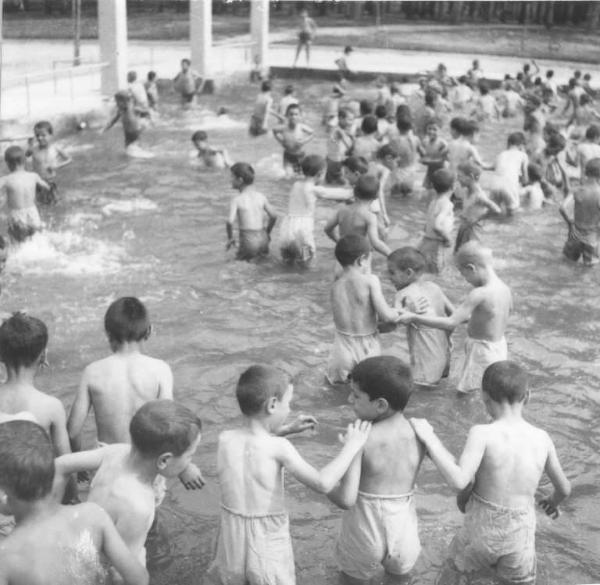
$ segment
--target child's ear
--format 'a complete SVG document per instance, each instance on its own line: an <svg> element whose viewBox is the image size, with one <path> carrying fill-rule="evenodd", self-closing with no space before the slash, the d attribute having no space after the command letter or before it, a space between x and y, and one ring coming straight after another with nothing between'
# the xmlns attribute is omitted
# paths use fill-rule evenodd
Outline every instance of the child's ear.
<svg viewBox="0 0 600 585"><path fill-rule="evenodd" d="M272 414L274 411L276 407L276 405L278 401L277 397L273 396L268 401L266 405L266 410L268 414Z"/></svg>
<svg viewBox="0 0 600 585"><path fill-rule="evenodd" d="M153 330L153 326L150 324L147 329L144 335L143 340L148 340L151 335Z"/></svg>
<svg viewBox="0 0 600 585"><path fill-rule="evenodd" d="M387 400L385 398L381 397L377 399L376 403L376 407L378 412L383 413L387 412L389 408L389 404Z"/></svg>
<svg viewBox="0 0 600 585"><path fill-rule="evenodd" d="M411 278L415 275L415 271L411 268L410 267L405 269L405 273L407 276L407 277Z"/></svg>
<svg viewBox="0 0 600 585"><path fill-rule="evenodd" d="M161 471L165 470L168 465L173 457L173 454L169 452L165 453L164 453L157 457L156 464L158 470Z"/></svg>

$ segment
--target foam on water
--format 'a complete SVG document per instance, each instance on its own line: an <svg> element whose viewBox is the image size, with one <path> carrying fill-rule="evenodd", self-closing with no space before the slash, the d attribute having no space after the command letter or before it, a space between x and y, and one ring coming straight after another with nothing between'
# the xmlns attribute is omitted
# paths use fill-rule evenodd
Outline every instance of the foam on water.
<svg viewBox="0 0 600 585"><path fill-rule="evenodd" d="M199 120L193 124L193 128L202 130L215 129L239 129L245 127L248 123L232 119L229 115L225 114L218 115L217 113L206 109L199 112Z"/></svg>
<svg viewBox="0 0 600 585"><path fill-rule="evenodd" d="M286 174L282 162L282 155L275 153L273 154L262 158L254 165L256 173L273 178L278 179L285 178Z"/></svg>
<svg viewBox="0 0 600 585"><path fill-rule="evenodd" d="M151 211L158 209L158 205L151 200L142 197L138 197L128 200L114 200L102 206L102 213L107 216L115 214L124 214Z"/></svg>

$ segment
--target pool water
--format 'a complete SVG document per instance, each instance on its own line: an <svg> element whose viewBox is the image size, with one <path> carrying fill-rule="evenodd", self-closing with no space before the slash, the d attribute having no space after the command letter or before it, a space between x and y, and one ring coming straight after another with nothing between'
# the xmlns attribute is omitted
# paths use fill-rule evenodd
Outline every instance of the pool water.
<svg viewBox="0 0 600 585"><path fill-rule="evenodd" d="M229 108L228 118L201 117L198 112L181 112L175 101L164 103L161 120L143 136L154 160L127 160L124 156L120 126L101 136L89 129L66 140L75 162L60 172L61 203L45 215L51 228L28 243L9 259L2 292L4 310L24 309L46 321L50 327L49 368L39 375L38 387L60 397L69 408L84 366L109 352L103 329L103 315L109 303L120 295L137 295L149 306L154 328L146 352L169 362L174 372L176 397L199 413L204 423L203 436L196 458L208 482L202 492L187 492L175 481L159 513L159 530L149 543L149 567L154 584L198 585L211 558L219 517L216 459L217 433L241 422L233 391L240 372L252 363L261 362L278 366L295 377L294 411L315 414L320 424L315 432L293 440L303 455L317 467L326 463L338 449L337 432L353 418L346 392L329 389L322 381L333 330L329 301L334 249L321 230L335 203L319 203L316 220L317 260L307 272L283 267L276 254L260 264L236 262L225 248L225 220L232 191L228 172L199 171L190 164L191 133L206 126L212 144L228 147L233 159L248 161L257 167L256 185L284 212L291 183L281 178L280 148L272 137L249 138L246 126L257 89L233 86L201 101L213 112L222 104ZM507 332L510 355L526 367L531 376L532 398L525 411L530 422L549 430L574 490L556 522L538 513L539 583L568 584L600 581L600 472L600 434L597 423L600 407L598 270L567 263L560 255L567 230L554 207L486 225L484 240L494 251L499 275L513 288L515 308ZM334 551L341 511L288 476L287 491L299 585L337 583ZM432 584L446 555L446 548L462 521L452 494L431 462L424 462L416 494L423 553L414 573L413 584ZM487 419L479 397L458 398L452 388L444 385L432 392L415 392L406 415L428 418L451 451L459 455L469 427ZM417 242L424 219L423 202L393 199L388 205L393 224L391 248ZM307 119L319 132L308 151L324 153L324 133L319 126L321 112L317 104L331 91L328 83L304 83L298 91ZM478 148L491 161L520 122L503 120L482 131ZM469 287L453 269L440 283L451 299L458 303ZM383 337L384 352L407 357L403 331ZM380 257L373 262L390 303L394 293ZM454 335L455 348L461 349L464 327ZM89 419L87 444L92 446L94 427ZM359 97L373 90L360 85L354 89ZM546 479L541 491L551 489Z"/></svg>

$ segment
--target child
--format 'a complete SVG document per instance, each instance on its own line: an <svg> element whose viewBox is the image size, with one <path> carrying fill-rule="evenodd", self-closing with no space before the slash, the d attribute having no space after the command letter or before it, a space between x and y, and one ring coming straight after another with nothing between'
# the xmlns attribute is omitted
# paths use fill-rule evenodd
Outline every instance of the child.
<svg viewBox="0 0 600 585"><path fill-rule="evenodd" d="M520 94L515 89L515 82L510 80L507 84L502 96L504 107L502 111L502 116L506 118L509 117L516 117L518 113L519 109L523 107L524 101Z"/></svg>
<svg viewBox="0 0 600 585"><path fill-rule="evenodd" d="M377 199L371 204L371 211L376 214L377 218L380 237L384 240L388 228L391 222L388 213L386 200L392 190L394 181L396 177L397 165L397 161L399 154L391 144L385 144L378 149L375 162L370 165L370 173L376 177L379 183L379 191Z"/></svg>
<svg viewBox="0 0 600 585"><path fill-rule="evenodd" d="M380 141L382 141L387 138L390 131L393 127L388 120L388 114L385 105L377 105L375 109L375 116L377 119L377 136Z"/></svg>
<svg viewBox="0 0 600 585"><path fill-rule="evenodd" d="M376 78L375 84L377 89L377 93L375 101L375 107L380 105L385 107L388 115L394 116L395 114L392 97L391 98L391 94L386 77L381 75Z"/></svg>
<svg viewBox="0 0 600 585"><path fill-rule="evenodd" d="M181 70L176 76L173 81L175 90L181 95L181 101L184 108L189 109L192 105L196 95L202 85L202 81L196 72L191 69L191 62L188 58L181 59Z"/></svg>
<svg viewBox="0 0 600 585"><path fill-rule="evenodd" d="M378 180L369 174L359 177L354 188L355 201L349 205L342 207L330 218L325 227L325 233L336 243L345 236L351 234L367 237L373 249L387 257L391 251L379 237L377 216L373 213L371 206L378 197L380 188ZM336 226L339 234L336 234Z"/></svg>
<svg viewBox="0 0 600 585"><path fill-rule="evenodd" d="M145 566L146 562L145 542L155 517L157 479L161 478L163 486L166 478L174 478L183 473L191 464L192 458L200 441L201 420L187 408L171 400L152 400L142 405L132 418L129 426L130 440L57 458L56 463L57 478L54 489L60 494L62 477L87 470L96 472L90 486L88 501L99 505L108 513L133 556Z"/></svg>
<svg viewBox="0 0 600 585"><path fill-rule="evenodd" d="M5 191L8 210L8 234L12 243L21 243L43 228L42 223L36 204L36 189L40 188L50 191L51 187L36 172L29 172L25 170L25 153L19 146L11 146L6 149L4 157L10 173L0 180L0 187Z"/></svg>
<svg viewBox="0 0 600 585"><path fill-rule="evenodd" d="M468 80L466 76L462 76L458 78L458 85L451 90L449 99L455 109L460 110L464 109L467 104L473 100L473 91L468 84Z"/></svg>
<svg viewBox="0 0 600 585"><path fill-rule="evenodd" d="M221 517L215 557L208 571L209 582L222 585L233 583L272 583L291 585L295 582L295 571L288 516L284 501L284 469L315 492L328 493L335 487L365 443L370 429L370 423L358 421L348 426L341 452L320 471L312 467L283 436L313 427L316 421L310 417L302 417L288 425L283 424L290 411L293 387L285 374L272 367L253 365L240 376L236 391L237 399L244 418L244 427L220 433L217 457L217 470L221 491Z"/></svg>
<svg viewBox="0 0 600 585"><path fill-rule="evenodd" d="M585 169L587 162L595 158L600 158L600 127L596 125L591 125L586 129L585 136L585 140L579 143L576 150L577 154L577 159L580 169L581 178L585 177Z"/></svg>
<svg viewBox="0 0 600 585"><path fill-rule="evenodd" d="M377 118L373 115L366 115L363 119L361 125L361 135L356 138L352 152L353 156L363 157L370 162L374 160L377 151L381 145L377 132L378 132L378 125Z"/></svg>
<svg viewBox="0 0 600 585"><path fill-rule="evenodd" d="M150 71L147 75L147 80L144 84L144 88L146 92L149 107L155 111L158 109L158 103L159 99L158 88L156 81L157 75L155 71Z"/></svg>
<svg viewBox="0 0 600 585"><path fill-rule="evenodd" d="M475 108L471 114L471 116L475 116L478 121L483 122L493 120L491 119L498 120L500 117L500 109L494 96L489 93L489 86L485 83L481 83L479 86L480 95L475 102Z"/></svg>
<svg viewBox="0 0 600 585"><path fill-rule="evenodd" d="M352 128L354 121L354 114L349 108L342 108L339 112L337 125L332 126L329 130L326 147L327 149L327 169L325 181L330 184L344 184L342 173L343 162L355 143L352 134Z"/></svg>
<svg viewBox="0 0 600 585"><path fill-rule="evenodd" d="M1 508L3 512L14 514L17 519L17 529L0 545L0 583L8 585L40 585L48 583L55 585L71 585L75 582L93 585L105 582L106 576L102 557L112 566L127 585L147 585L149 581L148 573L138 561L131 555L106 512L93 502L72 506L60 506L51 492L55 473L54 453L48 437L41 427L32 422L19 420L0 424L0 489L5 495L5 503Z"/></svg>
<svg viewBox="0 0 600 585"><path fill-rule="evenodd" d="M44 188L38 185L36 189L36 201L40 204L44 204L48 205L57 203L57 198L56 171L59 169L72 162L71 157L51 142L53 134L53 128L50 122L46 121L40 121L35 124L33 128L36 144L30 139L26 156L32 158L32 170L48 183L49 189Z"/></svg>
<svg viewBox="0 0 600 585"><path fill-rule="evenodd" d="M308 16L308 10L302 10L300 15L301 17L301 23L300 30L298 34L298 42L293 67L296 67L296 64L303 47L305 49L306 57L306 65L308 68L310 57L310 46L314 37L317 27L317 26L314 20Z"/></svg>
<svg viewBox="0 0 600 585"><path fill-rule="evenodd" d="M527 208L531 210L538 210L542 208L544 201L544 193L541 184L542 175L541 172L541 168L535 164L529 164L527 168L527 172L529 180L529 184L521 189L520 194L520 199L527 202Z"/></svg>
<svg viewBox="0 0 600 585"><path fill-rule="evenodd" d="M459 165L465 163L472 161L484 168L491 168L491 166L483 162L476 147L472 143L471 141L477 129L476 125L472 122L462 117L454 117L450 123L450 130L452 138L448 144L448 157L449 169L456 174Z"/></svg>
<svg viewBox="0 0 600 585"><path fill-rule="evenodd" d="M452 331L461 323L468 321L467 337L465 343L465 351L460 371L460 376L457 387L459 393L468 393L480 389L483 373L487 366L495 362L507 359L507 345L504 335L512 305L512 297L509 287L498 278L493 267L491 250L482 247L476 242L471 241L463 245L456 254L456 264L461 274L469 284L473 285L473 289L462 303L449 317L435 317L410 314L400 317L403 324L414 323Z"/></svg>
<svg viewBox="0 0 600 585"><path fill-rule="evenodd" d="M432 186L431 178L434 172L444 167L445 161L448 151L448 143L439 136L439 122L435 120L431 120L426 127L426 135L420 142L417 150L421 157L420 162L425 165L427 169L423 183L424 189L430 189Z"/></svg>
<svg viewBox="0 0 600 585"><path fill-rule="evenodd" d="M584 265L591 266L600 262L598 255L598 237L597 233L600 222L600 158L594 158L587 163L585 169L585 178L581 185L562 202L559 209L568 226L568 237L563 249L563 254L569 259L575 261L582 257ZM573 206L573 218L571 219L568 212L570 206Z"/></svg>
<svg viewBox="0 0 600 585"><path fill-rule="evenodd" d="M566 144L566 140L564 136L558 132L551 129L547 126L548 130L546 140L546 147L539 156L536 162L539 163L542 169L542 178L541 185L545 195L546 199L553 199L558 200L561 195L564 199L570 192L570 183L569 178L565 169L564 155Z"/></svg>
<svg viewBox="0 0 600 585"><path fill-rule="evenodd" d="M536 95L529 95L525 103L524 113L525 115L523 130L528 133L528 151L533 157L542 151L545 146L545 142L543 136L543 132L546 122L545 116L542 110L542 102Z"/></svg>
<svg viewBox="0 0 600 585"><path fill-rule="evenodd" d="M346 46L343 51L341 56L335 60L335 64L340 72L340 76L342 80L351 78L354 73L353 69L351 65L351 60L353 49L351 46Z"/></svg>
<svg viewBox="0 0 600 585"><path fill-rule="evenodd" d="M279 104L278 111L281 117L284 118L288 107L292 104L299 104L299 100L297 98L294 94L295 89L293 85L290 84L285 87L284 96L281 100Z"/></svg>
<svg viewBox="0 0 600 585"><path fill-rule="evenodd" d="M249 132L251 136L259 136L268 133L268 118L272 108L273 100L271 93L271 84L268 80L261 83L261 91L256 99L249 127Z"/></svg>
<svg viewBox="0 0 600 585"><path fill-rule="evenodd" d="M480 66L479 60L475 59L477 60L473 60L471 69L468 70L467 74L467 78L472 88L479 86L481 81L483 77L483 71Z"/></svg>
<svg viewBox="0 0 600 585"><path fill-rule="evenodd" d="M459 493L460 510L465 512L465 522L450 545L450 556L455 568L461 573L490 569L504 582L517 583L534 583L536 575L535 532L536 521L534 504L536 493L542 475L545 471L554 487L553 495L537 500L540 506L552 519L558 516L558 505L570 494L571 486L562 469L553 443L547 433L524 420L522 411L529 398L528 381L524 370L514 362L500 361L487 367L482 380L482 399L493 422L472 427L458 464L445 448L426 420L410 419L418 438L425 444L428 453L450 486ZM450 583L448 576L441 575L440 583Z"/></svg>
<svg viewBox="0 0 600 585"><path fill-rule="evenodd" d="M491 184L491 189L492 197L496 200L506 204L507 213L511 214L520 207L519 195L521 188L521 182L527 183L527 169L529 161L528 155L524 152L525 146L525 138L522 132L513 132L508 136L507 143L507 148L498 155L495 166L495 174Z"/></svg>
<svg viewBox="0 0 600 585"><path fill-rule="evenodd" d="M232 163L227 151L224 149L216 149L208 144L207 132L200 130L193 133L192 138L191 138L196 150L193 154L198 161L203 165L208 168L224 169L230 167Z"/></svg>
<svg viewBox="0 0 600 585"><path fill-rule="evenodd" d="M138 109L141 114L149 115L149 102L145 87L137 78L137 74L134 70L127 73L128 90L133 100L133 106Z"/></svg>
<svg viewBox="0 0 600 585"><path fill-rule="evenodd" d="M345 200L353 196L347 189L336 189L328 188L318 185L325 171L325 161L319 155L307 155L302 161L304 180L295 182L290 193L288 209L288 213L283 219L280 232L280 249L283 260L288 263L296 262L305 266L313 259L316 251L314 236L314 222L316 202L317 197L329 199Z"/></svg>
<svg viewBox="0 0 600 585"><path fill-rule="evenodd" d="M427 310L422 314L434 316L446 316L452 314L454 307L436 283L424 279L426 264L426 258L415 248L405 247L393 251L388 257L387 264L390 278L397 291L394 306L399 311L409 310L414 313L422 299L427 300ZM420 325L412 324L407 327L407 334L412 374L416 384L428 388L434 388L442 378L448 375L450 363L450 340L448 332Z"/></svg>
<svg viewBox="0 0 600 585"><path fill-rule="evenodd" d="M419 251L424 255L427 265L427 271L437 275L445 268L447 261L448 249L451 245L451 238L454 219L453 206L451 200L455 179L455 175L447 169L440 169L433 173L431 179L432 186L435 193L435 197L428 206L426 223L423 237L418 247Z"/></svg>
<svg viewBox="0 0 600 585"><path fill-rule="evenodd" d="M117 111L113 117L101 131L104 132L111 128L121 118L124 131L126 154L133 157L140 158L153 158L153 154L142 149L139 145L139 140L142 132L148 125L149 118L140 116L142 111L134 107L131 95L126 91L122 90L117 92L114 97L117 107Z"/></svg>
<svg viewBox="0 0 600 585"><path fill-rule="evenodd" d="M232 178L232 187L239 191L239 195L232 198L229 216L226 224L227 238L227 249L236 245L233 235L233 226L237 218L239 229L239 244L236 259L241 260L249 260L267 255L269 250L270 234L276 222L278 215L265 196L257 191L252 186L255 174L253 169L248 163L238 162L230 167ZM268 222L266 228L264 224L264 214L268 215Z"/></svg>
<svg viewBox="0 0 600 585"><path fill-rule="evenodd" d="M409 400L413 387L410 368L397 358L390 356L366 358L354 367L351 374L352 388L349 400L356 415L373 423L369 437L362 451L344 477L339 487L327 496L345 510L336 548L337 563L342 573L341 582L349 584L370 583L383 565L388 582L403 582L417 560L421 550L415 501L413 495L417 475L424 456L424 451L403 412Z"/></svg>
<svg viewBox="0 0 600 585"><path fill-rule="evenodd" d="M329 127L336 126L338 114L340 108L341 100L345 92L340 85L336 84L332 90L332 94L325 100L322 121L322 125Z"/></svg>
<svg viewBox="0 0 600 585"><path fill-rule="evenodd" d="M378 277L370 273L371 249L369 242L364 236L350 234L341 238L337 243L335 249L336 258L343 269L341 276L334 282L331 293L334 323L336 329L334 342L330 353L326 377L330 384L345 383L354 366L365 358L380 355L381 351L377 327L378 319L384 322L397 322L400 313L388 306L383 295Z"/></svg>
<svg viewBox="0 0 600 585"><path fill-rule="evenodd" d="M315 137L313 129L301 122L301 111L298 104L291 104L288 108L286 112L287 123L273 129L273 134L275 138L283 147L283 166L287 176L291 177L295 174L302 174L301 161L304 156L303 146Z"/></svg>

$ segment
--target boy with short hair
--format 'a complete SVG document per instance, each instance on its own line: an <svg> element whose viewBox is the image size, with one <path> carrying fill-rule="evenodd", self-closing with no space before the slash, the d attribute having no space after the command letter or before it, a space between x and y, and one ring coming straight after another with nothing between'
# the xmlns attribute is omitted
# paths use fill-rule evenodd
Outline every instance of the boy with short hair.
<svg viewBox="0 0 600 585"><path fill-rule="evenodd" d="M148 585L149 579L147 571L130 553L107 513L94 503L87 503L74 506L63 506L57 503L52 493L55 468L53 448L44 430L33 422L19 420L0 424L0 490L6 494L2 512L13 514L17 520L17 529L0 545L0 585L73 585L74 581L91 585L101 585L107 581L101 555L105 557L127 585Z"/></svg>
<svg viewBox="0 0 600 585"><path fill-rule="evenodd" d="M327 152L327 169L325 181L330 184L343 184L342 169L343 162L352 148L354 143L354 138L352 134L352 126L354 122L354 113L348 108L342 108L339 112L337 124L329 128L326 146Z"/></svg>
<svg viewBox="0 0 600 585"><path fill-rule="evenodd" d="M202 130L198 130L192 135L191 139L196 149L194 156L201 164L208 168L223 169L232 165L232 162L226 149L222 148L221 149L215 148L208 143L208 137L206 132Z"/></svg>
<svg viewBox="0 0 600 585"><path fill-rule="evenodd" d="M457 389L461 393L469 393L480 389L482 376L487 366L495 362L507 359L507 344L504 336L510 312L512 308L512 297L510 289L494 272L491 250L481 247L479 243L472 241L463 245L458 251L455 258L458 269L467 282L474 287L463 302L456 308L450 316L444 317L416 315L412 313L402 315L399 321L405 324L414 323L452 331L462 323L468 321L467 336Z"/></svg>
<svg viewBox="0 0 600 585"><path fill-rule="evenodd" d="M144 84L144 88L146 92L148 103L150 108L156 111L158 107L159 96L157 83L156 81L157 75L155 71L149 71L147 75L147 80Z"/></svg>
<svg viewBox="0 0 600 585"><path fill-rule="evenodd" d="M284 90L284 95L280 101L278 108L278 112L283 118L290 104L298 104L299 102L298 98L294 95L295 89L292 84L288 84Z"/></svg>
<svg viewBox="0 0 600 585"><path fill-rule="evenodd" d="M450 545L450 554L455 568L462 573L490 569L505 582L533 584L536 576L535 531L536 521L534 503L541 476L545 471L554 486L554 493L537 501L540 506L552 519L558 516L558 505L570 494L571 486L560 465L553 442L547 433L524 420L522 411L530 396L526 372L517 364L510 361L499 361L486 368L482 382L482 399L493 422L472 427L458 465L443 445L426 420L410 419L418 438L426 445L427 452L451 487L459 493L459 506L465 514L465 523ZM450 582L442 575L440 583Z"/></svg>
<svg viewBox="0 0 600 585"><path fill-rule="evenodd" d="M193 104L195 97L201 86L202 80L195 71L191 70L191 59L183 58L180 63L181 69L174 79L173 84L176 91L180 94L182 104L185 109L189 109Z"/></svg>
<svg viewBox="0 0 600 585"><path fill-rule="evenodd" d="M361 135L356 138L352 152L353 156L363 157L370 162L375 159L375 155L381 145L381 143L377 136L378 126L376 115L366 115L361 122Z"/></svg>
<svg viewBox="0 0 600 585"><path fill-rule="evenodd" d="M299 481L317 492L328 493L335 487L365 443L370 429L370 423L358 421L349 425L340 454L319 471L307 463L284 436L314 427L316 421L311 417L301 417L286 426L285 420L289 413L294 388L284 373L269 366L253 365L240 376L236 390L237 399L244 418L244 427L222 432L219 437L217 469L221 491L221 520L215 556L208 572L210 582L222 585L233 583L276 583L280 585L293 585L295 581L294 559L290 536L288 515L284 502L283 471L287 470Z"/></svg>
<svg viewBox="0 0 600 585"><path fill-rule="evenodd" d="M273 134L275 138L283 147L283 166L287 176L290 177L296 174L302 174L301 162L304 155L303 146L315 137L313 129L301 122L301 112L299 104L290 104L286 112L287 123L273 128Z"/></svg>
<svg viewBox="0 0 600 585"><path fill-rule="evenodd" d="M597 125L591 125L586 129L585 136L585 140L579 143L576 150L577 154L577 161L579 165L582 179L585 175L585 169L587 162L595 158L600 158L600 127Z"/></svg>
<svg viewBox="0 0 600 585"><path fill-rule="evenodd" d="M233 235L233 227L236 219L239 227L239 243L236 258L240 260L251 260L268 254L269 249L270 235L277 219L278 215L265 196L252 187L255 175L254 170L248 163L238 162L230 167L232 178L232 187L239 191L239 195L234 196L231 201L229 217L226 226L228 240L226 248L228 249L236 245ZM265 213L268 217L267 227L263 226Z"/></svg>
<svg viewBox="0 0 600 585"><path fill-rule="evenodd" d="M133 100L133 105L146 115L149 115L149 102L145 87L138 79L136 71L129 71L127 74L128 90Z"/></svg>
<svg viewBox="0 0 600 585"><path fill-rule="evenodd" d="M25 153L19 146L10 146L5 150L4 157L10 173L0 179L0 188L5 191L8 210L8 233L10 240L14 243L21 243L32 236L43 227L39 212L36 206L36 191L40 188L51 192L51 186L36 173L25 170Z"/></svg>
<svg viewBox="0 0 600 585"><path fill-rule="evenodd" d="M403 412L413 389L411 369L399 359L391 356L379 356L364 359L353 368L351 375L351 390L349 401L356 415L363 420L372 421L371 431L361 455L357 457L337 488L327 496L339 506L345 509L336 548L336 555L342 583L353 585L370 582L383 566L388 579L401 579L407 576L417 560L421 549L418 532L418 522L413 494L416 478L424 456L424 450Z"/></svg>
<svg viewBox="0 0 600 585"><path fill-rule="evenodd" d="M335 255L343 271L333 284L331 295L335 328L335 338L330 354L326 377L331 384L346 383L349 374L357 363L368 357L380 355L381 351L377 326L378 319L384 322L397 322L400 314L388 305L383 295L379 278L370 272L371 248L366 237L354 234L350 234L342 237L336 244Z"/></svg>
<svg viewBox="0 0 600 585"><path fill-rule="evenodd" d="M256 99L250 121L249 132L251 136L259 136L268 133L268 119L273 103L273 99L271 95L271 82L267 80L262 82L260 92Z"/></svg>
<svg viewBox="0 0 600 585"><path fill-rule="evenodd" d="M507 148L498 155L495 165L495 173L491 183L490 190L493 198L506 204L507 213L511 214L520 207L519 195L521 187L521 182L527 183L527 169L529 161L529 157L525 151L525 137L522 132L512 132L507 139Z"/></svg>
<svg viewBox="0 0 600 585"><path fill-rule="evenodd" d="M481 158L477 149L472 143L470 139L474 135L476 127L471 121L460 117L451 119L450 128L452 138L448 144L448 158L449 168L452 172L456 173L458 166L463 163L472 161L484 168L491 168Z"/></svg>
<svg viewBox="0 0 600 585"><path fill-rule="evenodd" d="M480 95L475 102L475 108L471 115L475 115L478 120L482 122L485 121L498 120L500 116L500 111L495 97L489 92L489 88L487 84L482 82L479 86Z"/></svg>
<svg viewBox="0 0 600 585"><path fill-rule="evenodd" d="M425 130L425 136L421 139L418 147L418 151L421 157L420 162L425 165L427 169L423 183L424 189L430 189L432 186L431 178L434 172L444 167L448 152L448 146L446 141L439 136L440 123L436 120L432 120L427 123Z"/></svg>

